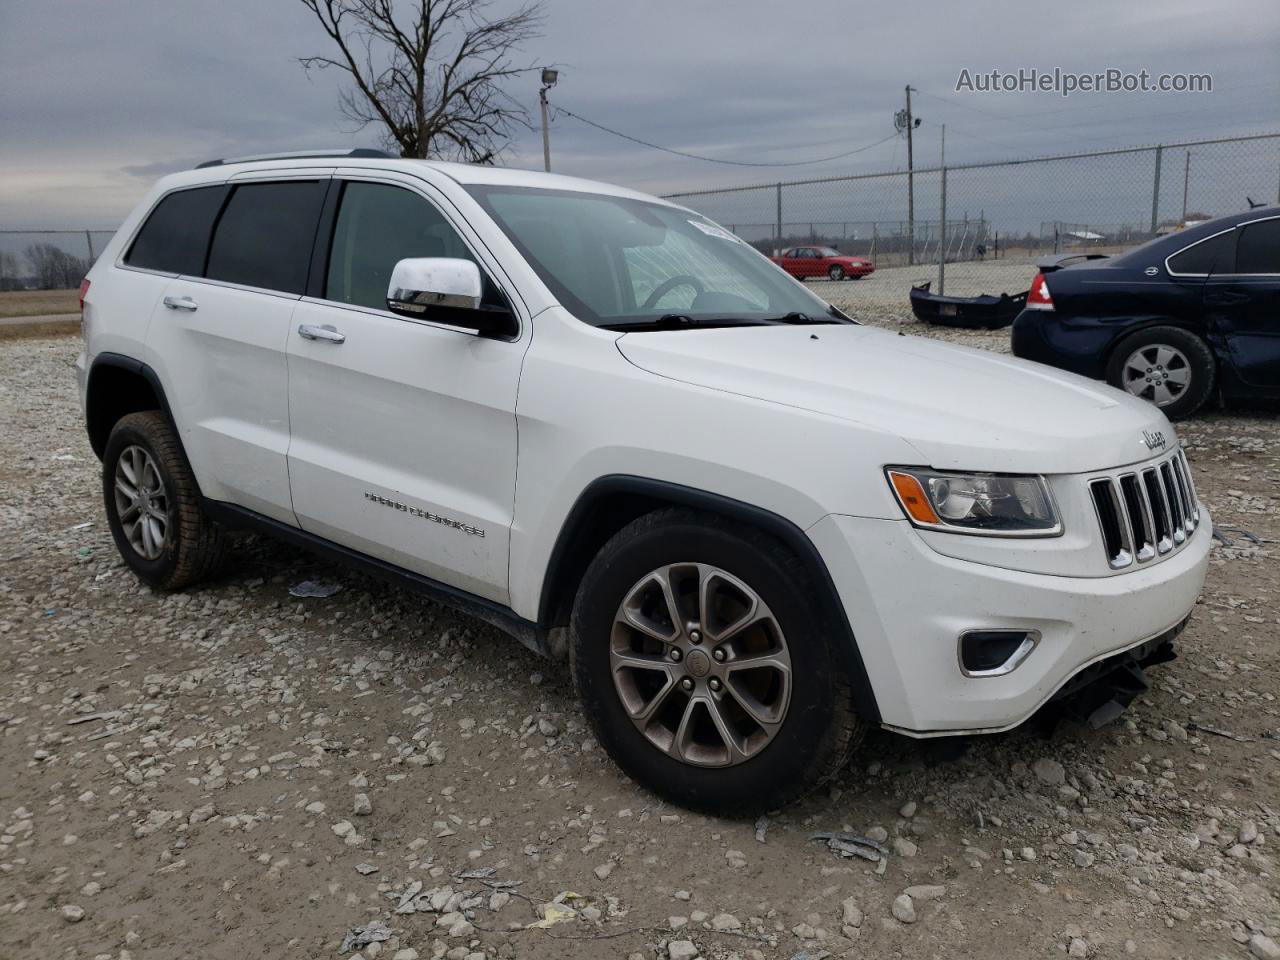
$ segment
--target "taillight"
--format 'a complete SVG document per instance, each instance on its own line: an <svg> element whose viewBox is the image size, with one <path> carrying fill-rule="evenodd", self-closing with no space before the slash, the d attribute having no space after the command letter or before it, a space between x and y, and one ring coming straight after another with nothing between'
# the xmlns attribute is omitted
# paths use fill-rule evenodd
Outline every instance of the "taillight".
<svg viewBox="0 0 1280 960"><path fill-rule="evenodd" d="M1044 273L1037 273L1031 285L1026 302L1026 308L1031 309L1051 311L1055 309L1053 302Z"/></svg>
<svg viewBox="0 0 1280 960"><path fill-rule="evenodd" d="M82 313L84 309L84 304L86 296L90 288L90 281L85 277L81 282L79 289L79 306Z"/></svg>

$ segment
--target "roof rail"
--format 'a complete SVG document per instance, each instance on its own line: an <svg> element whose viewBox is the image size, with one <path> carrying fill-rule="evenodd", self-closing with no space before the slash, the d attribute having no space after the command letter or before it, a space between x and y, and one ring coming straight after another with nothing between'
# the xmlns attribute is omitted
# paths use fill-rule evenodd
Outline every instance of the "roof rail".
<svg viewBox="0 0 1280 960"><path fill-rule="evenodd" d="M384 151L371 148L354 148L345 150L317 150L262 154L242 157L213 159L199 164L194 169L200 169L217 166L251 162L274 160L332 158L367 158L392 159L392 155Z"/></svg>

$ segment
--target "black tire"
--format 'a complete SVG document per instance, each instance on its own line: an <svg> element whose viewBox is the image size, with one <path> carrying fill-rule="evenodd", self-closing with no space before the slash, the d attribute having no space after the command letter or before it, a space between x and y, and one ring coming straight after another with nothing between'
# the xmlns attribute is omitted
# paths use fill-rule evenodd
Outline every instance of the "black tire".
<svg viewBox="0 0 1280 960"><path fill-rule="evenodd" d="M1211 348L1203 339L1195 334L1180 328L1164 325L1145 328L1124 338L1113 348L1106 369L1107 383L1124 390L1124 368L1129 358L1138 350L1163 346L1171 347L1185 358L1190 382L1169 404L1159 407L1169 419L1181 419L1191 415L1207 402L1213 393L1216 379L1216 363Z"/></svg>
<svg viewBox="0 0 1280 960"><path fill-rule="evenodd" d="M864 730L853 710L850 686L835 645L840 633L821 617L823 607L801 562L778 541L753 529L685 509L664 509L641 517L618 532L599 552L583 579L574 603L570 644L572 674L587 717L599 741L622 770L649 790L684 806L723 815L746 815L777 808L827 781L843 767ZM789 707L774 738L758 752L735 765L719 767L696 766L670 756L652 743L631 721L612 679L609 648L615 614L631 587L652 571L671 563L704 563L718 567L750 586L769 607L785 635L792 668Z"/></svg>
<svg viewBox="0 0 1280 960"><path fill-rule="evenodd" d="M843 268L839 265L832 265L828 271L828 276L831 281L840 281L846 279L846 274Z"/></svg>
<svg viewBox="0 0 1280 960"><path fill-rule="evenodd" d="M179 590L205 579L215 571L221 560L223 548L223 531L203 510L197 484L170 421L159 410L128 414L116 423L110 434L103 457L103 496L109 525L118 550L126 563L143 582L157 589L168 591ZM156 466L165 494L165 536L157 557L149 558L132 543L125 531L118 508L115 485L117 467L122 454L131 447L139 447L149 455Z"/></svg>

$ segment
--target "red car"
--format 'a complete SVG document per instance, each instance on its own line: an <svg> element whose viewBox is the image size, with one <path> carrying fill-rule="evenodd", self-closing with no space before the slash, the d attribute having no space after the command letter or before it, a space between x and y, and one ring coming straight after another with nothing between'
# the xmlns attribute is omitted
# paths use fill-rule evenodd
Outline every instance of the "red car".
<svg viewBox="0 0 1280 960"><path fill-rule="evenodd" d="M802 281L809 277L825 276L832 280L860 279L874 272L875 267L871 261L857 257L843 255L833 248L816 246L798 246L783 250L780 256L770 257L772 261L780 266L790 275Z"/></svg>

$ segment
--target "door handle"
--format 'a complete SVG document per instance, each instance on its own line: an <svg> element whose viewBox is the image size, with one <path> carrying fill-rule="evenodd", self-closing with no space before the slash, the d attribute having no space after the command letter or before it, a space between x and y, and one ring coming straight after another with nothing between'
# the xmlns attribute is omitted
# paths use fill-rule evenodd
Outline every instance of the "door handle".
<svg viewBox="0 0 1280 960"><path fill-rule="evenodd" d="M1205 302L1210 305L1221 306L1243 304L1251 301L1251 295L1245 292L1233 291L1223 291L1225 292L1207 294L1205 297Z"/></svg>
<svg viewBox="0 0 1280 960"><path fill-rule="evenodd" d="M193 299L188 296L165 296L163 299L164 306L170 309L182 311L193 312L198 309L198 305Z"/></svg>
<svg viewBox="0 0 1280 960"><path fill-rule="evenodd" d="M338 345L345 342L345 335L339 332L331 325L319 325L303 324L298 327L298 333L305 339L322 341Z"/></svg>

